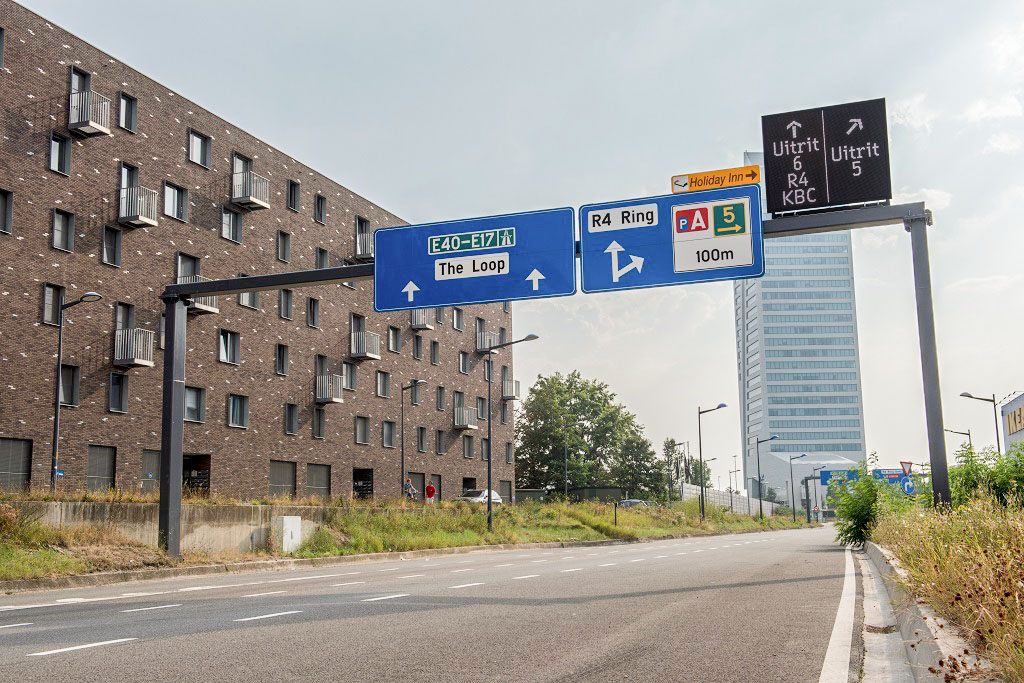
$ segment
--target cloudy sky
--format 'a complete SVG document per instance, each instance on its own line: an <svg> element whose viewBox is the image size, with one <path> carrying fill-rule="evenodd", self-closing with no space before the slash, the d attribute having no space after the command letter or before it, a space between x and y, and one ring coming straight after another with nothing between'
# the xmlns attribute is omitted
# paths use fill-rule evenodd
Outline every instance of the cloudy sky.
<svg viewBox="0 0 1024 683"><path fill-rule="evenodd" d="M67 0L26 0L24 4L166 85L410 221L425 222L664 194L673 174L741 165L743 150L760 150L760 115L879 97L888 103L894 201L925 200L936 216L930 240L945 426L974 433L976 444L994 443L992 413L986 404L957 397L962 390L1002 397L1024 387L1020 348L1024 337L1024 245L1019 218L1024 192L1024 2L618 2L584 1L450 2L289 2L105 0L95 13ZM738 404L730 284L717 283L516 304L516 332L542 336L516 354L516 373L527 385L539 374L572 369L607 383L640 420L657 446L666 437L696 440L696 405ZM867 444L887 464L927 458L909 237L900 226L863 230L853 236ZM723 479L741 445L738 410L734 407L705 418L705 456L719 458L713 473Z"/></svg>

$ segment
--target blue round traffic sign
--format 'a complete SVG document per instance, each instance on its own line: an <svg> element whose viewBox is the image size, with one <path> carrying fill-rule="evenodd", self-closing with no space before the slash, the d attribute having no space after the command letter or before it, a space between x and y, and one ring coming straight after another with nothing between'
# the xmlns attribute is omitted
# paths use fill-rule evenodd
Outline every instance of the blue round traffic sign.
<svg viewBox="0 0 1024 683"><path fill-rule="evenodd" d="M908 495L915 495L915 488L914 484L912 480L908 478L903 478L900 484L904 493Z"/></svg>

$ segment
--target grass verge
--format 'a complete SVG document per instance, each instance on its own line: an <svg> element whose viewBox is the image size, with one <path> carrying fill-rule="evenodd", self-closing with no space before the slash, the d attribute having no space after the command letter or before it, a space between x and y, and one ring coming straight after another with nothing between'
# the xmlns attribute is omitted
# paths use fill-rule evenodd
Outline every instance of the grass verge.
<svg viewBox="0 0 1024 683"><path fill-rule="evenodd" d="M1019 506L1007 508L989 499L976 499L949 512L914 509L883 516L872 532L872 539L892 552L909 575L909 590L928 603L942 616L961 627L978 648L989 656L1009 681L1024 681L1024 510Z"/></svg>

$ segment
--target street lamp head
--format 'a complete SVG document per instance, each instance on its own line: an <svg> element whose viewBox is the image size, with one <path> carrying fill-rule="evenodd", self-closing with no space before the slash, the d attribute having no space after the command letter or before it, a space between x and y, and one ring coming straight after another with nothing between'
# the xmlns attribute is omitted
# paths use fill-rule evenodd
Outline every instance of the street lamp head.
<svg viewBox="0 0 1024 683"><path fill-rule="evenodd" d="M727 407L725 403L721 403L717 405L715 409L719 409Z"/></svg>
<svg viewBox="0 0 1024 683"><path fill-rule="evenodd" d="M527 336L523 338L523 341L531 341L539 339L539 336L535 334L528 334Z"/></svg>
<svg viewBox="0 0 1024 683"><path fill-rule="evenodd" d="M425 380L420 379L417 379L413 380L412 384L417 386L424 385L427 383Z"/></svg>
<svg viewBox="0 0 1024 683"><path fill-rule="evenodd" d="M969 392L961 392L960 397L972 398L976 398Z"/></svg>
<svg viewBox="0 0 1024 683"><path fill-rule="evenodd" d="M92 291L88 291L82 295L79 299L80 302L85 302L85 303L98 301L102 299L102 295L96 292Z"/></svg>
<svg viewBox="0 0 1024 683"><path fill-rule="evenodd" d="M803 458L807 456L807 454L800 454L802 455L792 456L791 455L790 460L793 460Z"/></svg>
<svg viewBox="0 0 1024 683"><path fill-rule="evenodd" d="M781 438L777 435L773 434L772 436L771 434L768 440L775 440Z"/></svg>

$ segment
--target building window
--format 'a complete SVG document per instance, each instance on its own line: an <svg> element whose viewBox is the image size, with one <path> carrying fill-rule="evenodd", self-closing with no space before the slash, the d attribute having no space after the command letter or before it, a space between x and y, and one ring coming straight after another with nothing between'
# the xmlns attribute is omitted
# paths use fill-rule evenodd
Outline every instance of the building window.
<svg viewBox="0 0 1024 683"><path fill-rule="evenodd" d="M464 328L464 317L463 310L459 308L453 308L453 327L457 330L462 331Z"/></svg>
<svg viewBox="0 0 1024 683"><path fill-rule="evenodd" d="M55 133L51 133L49 152L49 169L63 175L70 175L71 151L71 144L70 139L62 135Z"/></svg>
<svg viewBox="0 0 1024 683"><path fill-rule="evenodd" d="M184 419L185 421L201 423L205 420L205 389L200 387L195 387L185 386L185 404Z"/></svg>
<svg viewBox="0 0 1024 683"><path fill-rule="evenodd" d="M246 307L254 309L258 309L259 305L259 292L255 290L253 291L241 292L239 295L239 304ZM240 273L237 277L247 277L246 273Z"/></svg>
<svg viewBox="0 0 1024 683"><path fill-rule="evenodd" d="M0 438L0 491L10 492L28 490L30 483L31 475L32 441L24 439Z"/></svg>
<svg viewBox="0 0 1024 683"><path fill-rule="evenodd" d="M101 258L103 263L115 266L121 266L121 260L122 233L119 229L104 225L102 233L102 253Z"/></svg>
<svg viewBox="0 0 1024 683"><path fill-rule="evenodd" d="M320 327L320 300L315 297L307 297L306 318L307 327L316 328Z"/></svg>
<svg viewBox="0 0 1024 683"><path fill-rule="evenodd" d="M121 92L119 106L119 123L120 127L134 133L137 131L137 98Z"/></svg>
<svg viewBox="0 0 1024 683"><path fill-rule="evenodd" d="M101 491L113 488L115 483L116 448L112 447L89 445L88 450L87 477L87 489L91 491Z"/></svg>
<svg viewBox="0 0 1024 683"><path fill-rule="evenodd" d="M438 411L443 411L445 407L445 387L439 385L436 389L436 407Z"/></svg>
<svg viewBox="0 0 1024 683"><path fill-rule="evenodd" d="M499 343L503 344L509 341L506 328L501 326L499 329Z"/></svg>
<svg viewBox="0 0 1024 683"><path fill-rule="evenodd" d="M510 442L506 443L505 450L505 459L507 464L514 464L514 444Z"/></svg>
<svg viewBox="0 0 1024 683"><path fill-rule="evenodd" d="M423 453L427 452L428 446L428 433L426 427L417 427L417 451Z"/></svg>
<svg viewBox="0 0 1024 683"><path fill-rule="evenodd" d="M301 186L299 182L294 180L289 180L287 188L287 208L293 211L299 211L300 209Z"/></svg>
<svg viewBox="0 0 1024 683"><path fill-rule="evenodd" d="M284 231L279 231L277 237L277 260L288 263L290 259L291 238L291 234Z"/></svg>
<svg viewBox="0 0 1024 683"><path fill-rule="evenodd" d="M13 193L9 191L0 189L0 233L11 234L12 230L13 216Z"/></svg>
<svg viewBox="0 0 1024 683"><path fill-rule="evenodd" d="M487 461L490 459L489 439L485 438L481 438L481 456L482 460Z"/></svg>
<svg viewBox="0 0 1024 683"><path fill-rule="evenodd" d="M387 372L378 370L376 373L376 388L377 396L386 398L390 398L391 394L390 385L390 374Z"/></svg>
<svg viewBox="0 0 1024 683"><path fill-rule="evenodd" d="M115 330L124 330L134 328L134 315L135 309L134 305L129 304L122 302L116 302L114 306L114 318Z"/></svg>
<svg viewBox="0 0 1024 683"><path fill-rule="evenodd" d="M284 376L288 374L289 362L289 346L282 344L276 344L275 369L276 374Z"/></svg>
<svg viewBox="0 0 1024 683"><path fill-rule="evenodd" d="M229 394L227 402L227 411L228 425L234 427L247 428L249 424L249 402L247 396L235 394Z"/></svg>
<svg viewBox="0 0 1024 683"><path fill-rule="evenodd" d="M431 364L436 365L440 365L440 345L438 341L432 339L430 346L430 360Z"/></svg>
<svg viewBox="0 0 1024 683"><path fill-rule="evenodd" d="M319 223L324 224L326 223L327 208L326 203L326 199L323 195L317 194L315 197L314 216L314 220Z"/></svg>
<svg viewBox="0 0 1024 683"><path fill-rule="evenodd" d="M330 498L331 493L331 470L330 465L318 464L307 464L306 483L306 495L312 497Z"/></svg>
<svg viewBox="0 0 1024 683"><path fill-rule="evenodd" d="M296 463L276 460L271 460L269 474L269 493L271 497L279 496L283 497L294 498L296 491Z"/></svg>
<svg viewBox="0 0 1024 683"><path fill-rule="evenodd" d="M222 218L221 237L240 244L242 240L242 224L240 214L226 209L222 209Z"/></svg>
<svg viewBox="0 0 1024 683"><path fill-rule="evenodd" d="M115 373L111 373L108 397L108 409L112 412L126 412L126 375Z"/></svg>
<svg viewBox="0 0 1024 683"><path fill-rule="evenodd" d="M316 439L324 439L326 434L325 427L326 414L324 408L317 407L313 409L312 422L312 436Z"/></svg>
<svg viewBox="0 0 1024 683"><path fill-rule="evenodd" d="M284 319L291 320L292 318L292 310L293 292L289 289L279 290L279 316Z"/></svg>
<svg viewBox="0 0 1024 683"><path fill-rule="evenodd" d="M389 326L388 331L388 349L390 352L399 353L401 350L401 334L400 329L394 326Z"/></svg>
<svg viewBox="0 0 1024 683"><path fill-rule="evenodd" d="M357 366L353 363L347 362L343 362L342 366L343 372L343 389L354 390L357 388Z"/></svg>
<svg viewBox="0 0 1024 683"><path fill-rule="evenodd" d="M510 313L510 305L511 307L510 301L504 301L503 304L503 312L506 313Z"/></svg>
<svg viewBox="0 0 1024 683"><path fill-rule="evenodd" d="M54 209L52 217L52 229L53 247L65 251L73 251L74 243L74 226L75 222L73 214L58 209Z"/></svg>
<svg viewBox="0 0 1024 683"><path fill-rule="evenodd" d="M70 406L79 406L80 367L75 365L61 364L61 381L59 393L59 398L61 405Z"/></svg>
<svg viewBox="0 0 1024 683"><path fill-rule="evenodd" d="M208 168L211 166L211 138L189 128L188 135L188 160L192 162Z"/></svg>
<svg viewBox="0 0 1024 683"><path fill-rule="evenodd" d="M188 194L187 190L183 188L170 183L164 182L164 214L181 221L187 221L187 215Z"/></svg>
<svg viewBox="0 0 1024 683"><path fill-rule="evenodd" d="M370 429L369 424L369 418L364 416L356 416L355 421L355 442L358 444L369 444L369 433Z"/></svg>
<svg viewBox="0 0 1024 683"><path fill-rule="evenodd" d="M43 316L42 321L47 324L58 325L60 321L60 312L64 297L65 291L63 287L51 284L45 284L43 290Z"/></svg>
<svg viewBox="0 0 1024 683"><path fill-rule="evenodd" d="M444 322L444 307L435 307L435 321L438 325L442 325Z"/></svg>
<svg viewBox="0 0 1024 683"><path fill-rule="evenodd" d="M463 454L464 458L471 459L474 457L474 452L473 437L470 435L464 435L462 438Z"/></svg>
<svg viewBox="0 0 1024 683"><path fill-rule="evenodd" d="M489 358L484 361L484 381L492 381L492 362Z"/></svg>
<svg viewBox="0 0 1024 683"><path fill-rule="evenodd" d="M421 335L414 335L413 340L413 355L414 359L421 360L423 356L423 339Z"/></svg>
<svg viewBox="0 0 1024 683"><path fill-rule="evenodd" d="M478 420L487 420L487 400L482 397L478 397L476 401L477 413Z"/></svg>
<svg viewBox="0 0 1024 683"><path fill-rule="evenodd" d="M299 420L298 405L293 403L286 403L284 406L284 429L286 434L293 435L298 432L299 424Z"/></svg>
<svg viewBox="0 0 1024 683"><path fill-rule="evenodd" d="M459 371L464 374L469 374L469 353L460 350L459 355Z"/></svg>
<svg viewBox="0 0 1024 683"><path fill-rule="evenodd" d="M325 249L319 246L316 251L315 264L315 268L320 269L329 268L329 252Z"/></svg>
<svg viewBox="0 0 1024 683"><path fill-rule="evenodd" d="M419 405L421 402L421 397L420 390L422 385L415 383L414 379L410 390L411 398L411 403L414 405Z"/></svg>
<svg viewBox="0 0 1024 683"><path fill-rule="evenodd" d="M446 451L445 434L444 430L436 430L435 435L435 450L436 454L441 455L445 453Z"/></svg>
<svg viewBox="0 0 1024 683"><path fill-rule="evenodd" d="M509 420L509 411L510 401L502 401L500 409L500 416L501 424L508 424Z"/></svg>
<svg viewBox="0 0 1024 683"><path fill-rule="evenodd" d="M240 336L237 332L221 329L219 335L219 360L224 363L239 364L240 360Z"/></svg>
<svg viewBox="0 0 1024 683"><path fill-rule="evenodd" d="M391 421L382 421L382 445L386 448L395 448L395 423Z"/></svg>

